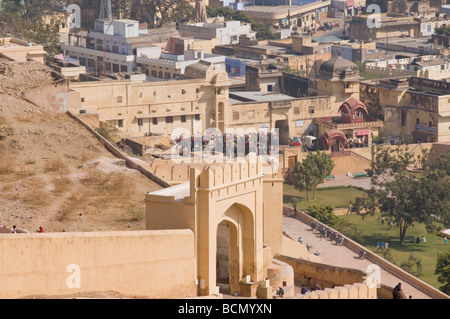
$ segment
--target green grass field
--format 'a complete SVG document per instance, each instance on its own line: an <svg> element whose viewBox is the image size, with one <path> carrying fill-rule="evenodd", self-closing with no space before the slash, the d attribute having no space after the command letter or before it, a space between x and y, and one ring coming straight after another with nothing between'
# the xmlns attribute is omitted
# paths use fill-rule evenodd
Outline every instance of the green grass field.
<svg viewBox="0 0 450 319"><path fill-rule="evenodd" d="M283 199L284 205L292 207L293 206L291 200L294 196L295 197L301 200L296 204L298 210L306 210L310 206L317 204L332 204L335 208L348 207L349 202L354 200L356 197L361 196L364 192L361 190L354 187L337 187L321 188L317 189L316 199L314 200L307 201L307 197L305 192L301 192L295 189L294 185L287 184L283 184ZM310 195L312 199L312 194L310 194Z"/></svg>
<svg viewBox="0 0 450 319"><path fill-rule="evenodd" d="M361 244L377 254L376 243L381 240L389 243L390 251L396 265L399 266L402 262L407 260L410 254L413 253L421 260L422 268L422 275L418 278L436 288L442 285L437 280L437 275L434 274L436 263L437 253L441 251L450 251L450 243L445 244L443 237L437 235L437 233L428 234L425 228L424 224L420 224L416 223L407 230L405 243L401 245L399 237L399 229L395 225L390 231L386 221L382 227L380 213L373 216L367 216L363 219L360 215L345 215L338 217L356 226L360 234L360 244ZM425 236L427 242L418 244L407 242L410 236L415 238ZM414 266L414 271L418 268ZM377 253L381 256L381 252Z"/></svg>

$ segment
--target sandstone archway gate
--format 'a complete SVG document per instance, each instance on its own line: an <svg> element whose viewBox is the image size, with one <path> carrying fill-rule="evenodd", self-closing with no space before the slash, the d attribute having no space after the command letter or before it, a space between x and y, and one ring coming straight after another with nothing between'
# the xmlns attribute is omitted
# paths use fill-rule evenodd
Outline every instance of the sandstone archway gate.
<svg viewBox="0 0 450 319"><path fill-rule="evenodd" d="M263 176L262 165L260 161L242 163L215 165L201 172L194 169L189 175L195 180L195 194L191 194L191 199L195 198L198 219L196 232L197 264L200 295L209 295L216 292L216 284L217 232L219 224L224 221L230 226L230 285L231 293L239 292L239 282L248 275L253 283L263 281Z"/></svg>

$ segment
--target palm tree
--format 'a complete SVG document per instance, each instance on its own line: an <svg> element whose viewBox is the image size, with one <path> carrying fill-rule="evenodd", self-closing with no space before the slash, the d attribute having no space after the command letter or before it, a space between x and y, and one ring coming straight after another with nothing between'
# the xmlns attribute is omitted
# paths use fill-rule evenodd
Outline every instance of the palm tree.
<svg viewBox="0 0 450 319"><path fill-rule="evenodd" d="M331 158L327 153L319 151L315 153L311 152L301 163L299 161L296 165L293 172L295 177L294 180L294 184L295 188L301 191L305 191L307 196L307 200L310 201L310 192L312 192L312 198L315 199L316 197L316 193L317 185L323 182L326 176L330 175L333 169L335 164Z"/></svg>
<svg viewBox="0 0 450 319"><path fill-rule="evenodd" d="M303 162L298 162L295 167L293 172L295 177L294 180L294 187L300 191L305 191L308 202L310 199L310 193L318 183L317 174L317 168L312 164L314 163L305 159Z"/></svg>
<svg viewBox="0 0 450 319"><path fill-rule="evenodd" d="M316 189L318 184L324 182L326 177L330 175L335 165L333 160L332 159L327 153L318 151L314 154L310 153L308 156L311 154L311 159L314 163L314 164L317 168L317 177L319 181L319 182L313 189L313 197L315 200L316 194Z"/></svg>

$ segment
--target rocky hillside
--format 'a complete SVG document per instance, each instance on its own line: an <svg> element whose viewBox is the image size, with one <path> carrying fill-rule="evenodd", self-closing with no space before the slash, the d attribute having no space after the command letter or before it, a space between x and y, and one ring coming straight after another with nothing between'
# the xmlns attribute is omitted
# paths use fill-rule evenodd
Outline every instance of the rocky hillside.
<svg viewBox="0 0 450 319"><path fill-rule="evenodd" d="M138 172L128 168L105 149L101 143L90 133L66 114L57 114L46 111L22 99L21 95L28 90L52 80L44 66L30 62L22 63L0 61L0 227L8 228L14 226L35 233L41 225L46 232L145 229L145 193L162 188Z"/></svg>

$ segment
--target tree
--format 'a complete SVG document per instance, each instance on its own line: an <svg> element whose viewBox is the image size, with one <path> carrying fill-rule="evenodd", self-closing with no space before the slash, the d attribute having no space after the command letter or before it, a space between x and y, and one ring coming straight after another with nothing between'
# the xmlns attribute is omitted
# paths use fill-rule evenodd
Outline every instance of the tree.
<svg viewBox="0 0 450 319"><path fill-rule="evenodd" d="M438 276L437 281L443 284L443 286L439 287L439 290L449 295L450 295L450 252L446 251L448 252L439 252L437 256L437 261L436 265L435 272Z"/></svg>
<svg viewBox="0 0 450 319"><path fill-rule="evenodd" d="M447 220L449 214L450 194L448 190L450 186L450 177L435 166L428 165L429 159L428 153L424 151L420 156L415 157L407 147L398 147L394 149L381 149L376 153L373 166L368 172L371 177L371 189L367 191L365 196L356 198L352 205L352 211L359 214L364 213L372 215L379 211L384 215L392 219L399 228L399 237L402 245L408 228L413 226L415 222L424 223L429 232L436 230L435 218ZM421 164L424 168L420 174L408 172L407 168L412 164Z"/></svg>
<svg viewBox="0 0 450 319"><path fill-rule="evenodd" d="M9 34L22 39L42 45L47 52L46 61L53 61L53 56L57 52L59 45L59 31L58 27L46 24L43 17L57 13L57 4L60 2L56 0L32 0L24 2L15 0L13 1L8 1L0 12L0 33L4 36Z"/></svg>
<svg viewBox="0 0 450 319"><path fill-rule="evenodd" d="M119 7L124 9L127 16L134 19L147 22L150 28L159 27L168 22L180 22L187 21L193 17L194 7L182 0L131 0L130 3L120 3Z"/></svg>
<svg viewBox="0 0 450 319"><path fill-rule="evenodd" d="M319 183L323 183L324 182L326 177L330 175L335 165L333 160L332 159L327 153L318 151L315 153L309 153L307 159L312 160L313 164L317 169L317 177L319 181ZM316 192L317 186L316 184L313 189L314 195L313 193L313 198L317 197L316 196Z"/></svg>
<svg viewBox="0 0 450 319"><path fill-rule="evenodd" d="M305 191L307 196L308 202L310 199L309 193L312 192L312 198L315 199L317 186L324 181L326 176L330 175L334 167L334 163L330 156L327 153L319 151L315 153L311 152L301 163L299 161L296 165L293 172L294 174L294 184L295 188L301 191Z"/></svg>
<svg viewBox="0 0 450 319"><path fill-rule="evenodd" d="M307 196L307 200L310 201L310 192L313 192L316 186L319 184L318 171L317 167L315 167L313 161L305 159L301 162L297 162L295 167L293 171L294 177L294 187L301 191L305 191Z"/></svg>
<svg viewBox="0 0 450 319"><path fill-rule="evenodd" d="M333 227L337 224L339 219L338 218L334 213L334 208L332 205L326 204L328 205L317 205L309 206L307 210L308 215L327 225L331 227Z"/></svg>
<svg viewBox="0 0 450 319"><path fill-rule="evenodd" d="M444 36L450 35L450 27L446 25L442 25L441 27L436 27L435 29L435 33L439 35L446 35Z"/></svg>

